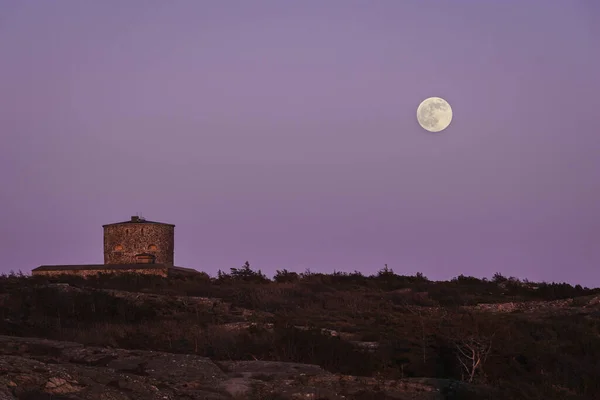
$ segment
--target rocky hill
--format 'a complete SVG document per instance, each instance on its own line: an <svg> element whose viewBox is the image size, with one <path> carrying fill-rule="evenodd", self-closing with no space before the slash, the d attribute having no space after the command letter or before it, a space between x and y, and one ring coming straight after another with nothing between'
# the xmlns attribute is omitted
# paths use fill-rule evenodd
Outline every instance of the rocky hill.
<svg viewBox="0 0 600 400"><path fill-rule="evenodd" d="M72 278L52 279L12 275L0 279L0 399L299 399L466 399L600 399L600 363L600 291L563 284L526 283L497 276L491 281L461 276L449 282L432 282L421 276L399 276L386 269L371 278L356 274L295 274L283 271L272 281L247 268L214 278L172 279L133 276L111 277L84 280Z"/></svg>
<svg viewBox="0 0 600 400"><path fill-rule="evenodd" d="M444 399L444 394L460 383L440 379L410 378L399 380L390 380L332 374L315 365L267 361L216 361L196 355L85 346L79 343L55 341L42 339L0 336L0 399L34 398L62 399L71 398L95 400L116 399L164 400L169 399L208 399L215 400L259 398L317 398L340 399L372 395L397 399Z"/></svg>

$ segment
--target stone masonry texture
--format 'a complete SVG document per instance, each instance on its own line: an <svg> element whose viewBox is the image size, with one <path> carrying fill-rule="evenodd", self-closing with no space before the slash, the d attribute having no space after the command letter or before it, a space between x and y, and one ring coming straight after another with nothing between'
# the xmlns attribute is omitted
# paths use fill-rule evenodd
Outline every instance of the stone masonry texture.
<svg viewBox="0 0 600 400"><path fill-rule="evenodd" d="M174 266L174 225L142 221L136 223L132 217L132 221L123 223L104 225L104 264L133 264L139 262L136 256L143 254L152 254L155 258L154 263L169 266Z"/></svg>

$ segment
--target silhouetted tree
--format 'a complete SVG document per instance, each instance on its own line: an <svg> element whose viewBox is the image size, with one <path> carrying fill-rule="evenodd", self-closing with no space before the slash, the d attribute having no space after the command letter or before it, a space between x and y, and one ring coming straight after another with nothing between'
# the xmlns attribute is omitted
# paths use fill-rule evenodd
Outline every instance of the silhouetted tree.
<svg viewBox="0 0 600 400"><path fill-rule="evenodd" d="M252 270L248 261L246 261L242 268L231 268L231 277L234 281L238 281L258 283L266 283L270 280L260 271L262 270L254 271Z"/></svg>
<svg viewBox="0 0 600 400"><path fill-rule="evenodd" d="M284 270L276 270L276 273L274 277L274 281L280 283L289 283L296 282L300 279L299 274L295 272L291 272L286 269L282 269Z"/></svg>

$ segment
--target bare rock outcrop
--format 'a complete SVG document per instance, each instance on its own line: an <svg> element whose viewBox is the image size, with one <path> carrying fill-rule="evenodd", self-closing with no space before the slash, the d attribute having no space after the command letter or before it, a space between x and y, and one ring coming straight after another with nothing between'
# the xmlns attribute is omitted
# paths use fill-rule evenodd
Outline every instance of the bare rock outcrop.
<svg viewBox="0 0 600 400"><path fill-rule="evenodd" d="M381 398L432 400L445 398L441 393L457 382L432 379L383 380L374 378L344 376L330 373L315 365L265 361L213 361L208 358L194 355L106 348L85 346L77 343L54 341L42 339L0 336L0 400L29 399L146 400L194 399L213 400L236 399L260 399L276 394L285 399L351 399L362 391L371 391L379 394Z"/></svg>
<svg viewBox="0 0 600 400"><path fill-rule="evenodd" d="M580 314L594 314L600 311L600 296L585 296L587 297L571 298L549 301L528 301L518 302L496 303L482 303L475 306L463 307L463 309L467 309L473 311L487 312L506 313L520 312L529 314L534 313L571 314L575 313Z"/></svg>

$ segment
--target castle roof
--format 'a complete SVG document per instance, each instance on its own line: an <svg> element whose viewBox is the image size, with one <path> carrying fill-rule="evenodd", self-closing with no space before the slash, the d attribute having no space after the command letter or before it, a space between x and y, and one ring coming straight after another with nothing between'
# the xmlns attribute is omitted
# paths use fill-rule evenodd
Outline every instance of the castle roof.
<svg viewBox="0 0 600 400"><path fill-rule="evenodd" d="M118 225L125 224L156 224L163 225L172 226L174 227L176 225L153 221L149 221L141 217L137 216L132 216L130 220L121 222L114 223L103 225L103 227Z"/></svg>
<svg viewBox="0 0 600 400"><path fill-rule="evenodd" d="M129 270L152 269L164 269L169 267L163 264L145 264L135 263L133 264L98 264L76 265L43 265L31 270L34 271L56 271L95 270Z"/></svg>
<svg viewBox="0 0 600 400"><path fill-rule="evenodd" d="M101 271L103 270L110 271L121 270L119 271L136 270L158 270L165 269L170 273L175 273L178 275L191 276L200 274L200 272L194 269L174 266L167 266L163 264L138 264L99 264L77 265L43 265L32 270L32 272L39 272L50 271L54 272L63 271Z"/></svg>
<svg viewBox="0 0 600 400"><path fill-rule="evenodd" d="M194 274L198 274L201 273L197 270L191 268L187 268L183 267L173 266L174 267L169 267L169 270L183 273Z"/></svg>

